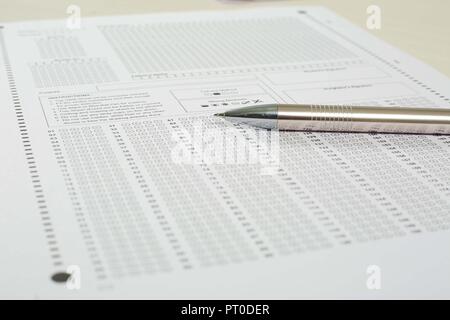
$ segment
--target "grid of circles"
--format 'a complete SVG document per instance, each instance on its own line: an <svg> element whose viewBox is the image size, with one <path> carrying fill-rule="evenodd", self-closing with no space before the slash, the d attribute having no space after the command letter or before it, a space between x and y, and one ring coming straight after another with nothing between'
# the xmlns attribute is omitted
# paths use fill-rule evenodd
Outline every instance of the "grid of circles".
<svg viewBox="0 0 450 320"><path fill-rule="evenodd" d="M241 262L256 259L256 256L242 232L226 212L222 203L208 185L206 178L200 167L190 164L179 164L171 162L171 154L175 144L171 136L166 123L160 120L142 122L124 123L122 127L133 147L136 155L143 164L146 170L146 180L154 185L181 233L180 237L185 239L197 262L202 266L210 266Z"/></svg>
<svg viewBox="0 0 450 320"><path fill-rule="evenodd" d="M282 165L295 177L297 181L312 193L314 197L318 199L328 214L338 221L344 233L348 233L349 237L358 242L363 242L403 235L404 233L378 206L371 187L358 172L348 165L341 155L327 145L325 141L325 135L310 133L293 132L283 136L282 143Z"/></svg>
<svg viewBox="0 0 450 320"><path fill-rule="evenodd" d="M172 267L169 262L134 192L102 127L97 125L92 127L76 127L59 129L61 143L67 162L70 166L83 209L88 217L99 245L99 250L104 259L107 272L114 278L171 271Z"/></svg>
<svg viewBox="0 0 450 320"><path fill-rule="evenodd" d="M254 224L267 240L268 246L277 254L286 255L296 253L328 248L332 245L328 238L312 220L306 210L289 194L285 183L280 181L277 175L261 175L261 168L265 164L241 163L234 164L211 164L210 167L231 192L239 208L251 218ZM202 117L201 121L205 130L224 130L223 123L217 119ZM251 136L247 130L254 130L251 128L241 129L241 133L249 143L248 147L256 149L256 141L252 140ZM183 118L178 121L192 134L194 130L192 118ZM232 145L225 139L234 139L234 137L223 132L220 136L224 138L225 145Z"/></svg>
<svg viewBox="0 0 450 320"><path fill-rule="evenodd" d="M381 190L387 190L383 194L379 192L378 198L391 205L390 213L402 224L405 229L411 232L419 232L423 228L432 231L442 223L441 219L448 213L449 207L445 200L426 183L410 172L410 168L406 168L396 161L391 153L400 152L407 154L407 152L393 142L389 143L382 135L351 134L340 136L332 134L323 135L323 139L345 159L353 163L362 176L366 178L371 185ZM373 140L379 142L374 145Z"/></svg>
<svg viewBox="0 0 450 320"><path fill-rule="evenodd" d="M399 184L400 197L402 193L410 197L410 201L404 200L404 204L408 209L408 213L416 219L428 231L446 230L450 228L450 188L448 170L450 163L450 159L448 151L441 148L430 140L430 138L421 136L401 137L401 140L393 136L381 136L377 135L372 138L385 148L389 149L390 153L402 163L405 169L401 170L408 172L404 177L404 184ZM408 176L411 176L408 171L413 171L423 179L408 180ZM414 190L406 190L408 183L413 185ZM398 168L394 173L398 174L401 169ZM395 178L394 174L391 178Z"/></svg>
<svg viewBox="0 0 450 320"><path fill-rule="evenodd" d="M126 133L125 135L114 123L109 126L119 146L122 151L131 171L132 171L135 178L146 198L159 226L165 235L166 239L176 256L183 269L191 269L193 266L189 254L185 249L172 225L161 207L159 202L151 190L145 174L138 163L133 151L129 146L129 144L124 142Z"/></svg>

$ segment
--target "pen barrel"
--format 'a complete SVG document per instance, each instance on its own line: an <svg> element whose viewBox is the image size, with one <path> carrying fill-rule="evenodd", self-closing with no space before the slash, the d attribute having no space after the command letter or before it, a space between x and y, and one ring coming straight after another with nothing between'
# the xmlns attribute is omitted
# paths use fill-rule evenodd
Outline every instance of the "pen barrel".
<svg viewBox="0 0 450 320"><path fill-rule="evenodd" d="M450 110L446 109L432 108L373 107L365 106L332 105L278 105L277 127L281 130L320 131L362 132L399 133L445 134L450 134Z"/></svg>

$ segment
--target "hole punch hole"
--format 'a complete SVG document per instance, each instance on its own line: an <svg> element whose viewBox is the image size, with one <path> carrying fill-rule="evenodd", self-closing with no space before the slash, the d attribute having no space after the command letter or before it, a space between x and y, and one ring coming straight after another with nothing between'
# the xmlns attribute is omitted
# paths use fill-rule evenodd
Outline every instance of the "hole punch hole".
<svg viewBox="0 0 450 320"><path fill-rule="evenodd" d="M71 275L69 273L63 272L58 272L54 274L51 277L52 280L57 283L65 283L69 279Z"/></svg>

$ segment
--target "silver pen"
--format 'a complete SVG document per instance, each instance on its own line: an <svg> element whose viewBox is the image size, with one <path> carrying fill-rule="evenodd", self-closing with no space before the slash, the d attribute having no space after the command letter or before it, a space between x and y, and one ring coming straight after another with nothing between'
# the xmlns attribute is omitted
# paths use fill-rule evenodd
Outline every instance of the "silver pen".
<svg viewBox="0 0 450 320"><path fill-rule="evenodd" d="M385 107L368 106L332 105L288 104L268 104L240 108L216 114L215 115L237 123L243 123L263 128L270 129L305 131L370 132L389 133L436 134L450 134L450 109L436 108Z"/></svg>

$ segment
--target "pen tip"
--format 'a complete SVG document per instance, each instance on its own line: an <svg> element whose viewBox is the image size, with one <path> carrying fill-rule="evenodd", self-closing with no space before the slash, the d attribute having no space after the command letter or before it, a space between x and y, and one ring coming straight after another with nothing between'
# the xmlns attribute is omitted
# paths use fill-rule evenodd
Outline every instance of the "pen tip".
<svg viewBox="0 0 450 320"><path fill-rule="evenodd" d="M214 114L214 116L223 117L225 116L225 113L218 113Z"/></svg>

